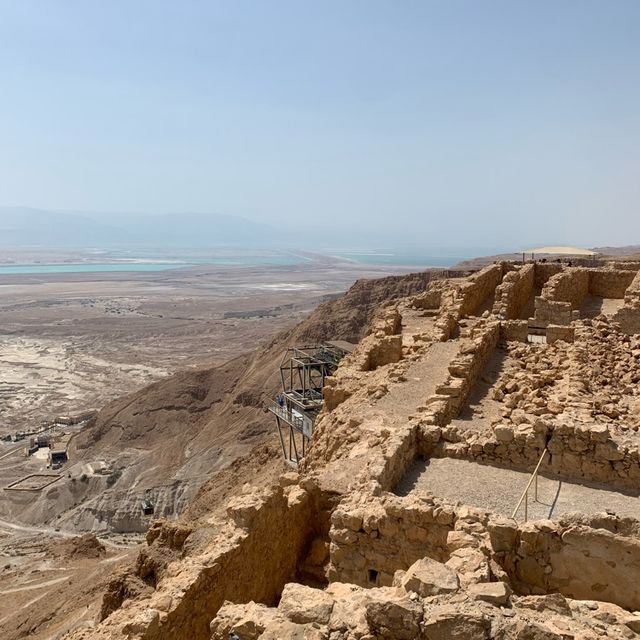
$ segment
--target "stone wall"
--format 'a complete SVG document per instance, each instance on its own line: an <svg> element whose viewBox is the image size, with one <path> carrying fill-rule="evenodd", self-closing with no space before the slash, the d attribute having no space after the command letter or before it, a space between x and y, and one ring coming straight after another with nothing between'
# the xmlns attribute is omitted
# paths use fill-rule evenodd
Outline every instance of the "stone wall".
<svg viewBox="0 0 640 640"><path fill-rule="evenodd" d="M455 514L453 507L440 504L427 497L420 499L396 497L389 494L378 498L372 498L363 506L353 505L346 502L335 510L332 517L329 580L333 582L349 582L363 587L392 586L394 571L407 569L417 560L426 556L439 561L447 560L447 536L453 529Z"/></svg>
<svg viewBox="0 0 640 640"><path fill-rule="evenodd" d="M459 292L461 297L460 310L460 316L473 315L492 294L502 279L505 268L505 266L501 263L488 266L469 277L466 282L461 285Z"/></svg>
<svg viewBox="0 0 640 640"><path fill-rule="evenodd" d="M540 290L544 287L548 280L553 276L561 272L563 268L563 266L557 263L546 263L536 262L535 264L534 285L535 289Z"/></svg>
<svg viewBox="0 0 640 640"><path fill-rule="evenodd" d="M551 324L546 327L546 341L548 345L559 340L562 340L566 342L573 342L575 338L575 331L573 327L568 326L554 325Z"/></svg>
<svg viewBox="0 0 640 640"><path fill-rule="evenodd" d="M640 334L640 308L634 308L626 305L618 310L612 319L619 324L622 331L629 334Z"/></svg>
<svg viewBox="0 0 640 640"><path fill-rule="evenodd" d="M557 424L539 417L532 423L522 423L518 425L512 423L496 424L490 434L450 426L442 428L422 424L418 438L418 449L424 455L430 457L452 457L494 466L532 471L546 446L549 452L541 466L541 473L572 481L589 481L608 484L613 488L637 491L640 484L640 453L637 447L628 446L613 436L605 425L591 425Z"/></svg>
<svg viewBox="0 0 640 640"><path fill-rule="evenodd" d="M493 519L488 525L496 561L504 568L517 592L539 594L558 592L568 597L590 600L604 600L632 610L640 608L640 582L637 578L640 573L640 540L636 527L638 522L603 516L564 518L557 522L545 520L514 526L513 521Z"/></svg>
<svg viewBox="0 0 640 640"><path fill-rule="evenodd" d="M566 325L579 316L578 312L589 292L589 273L587 269L570 267L550 277L542 289L541 295L535 298L535 311L534 322L536 326L544 327L550 324Z"/></svg>
<svg viewBox="0 0 640 640"><path fill-rule="evenodd" d="M630 288L633 292L633 283L638 276L634 270L630 269L598 268L590 269L578 267L570 267L550 277L543 288L540 296L535 298L535 312L534 321L535 325L543 327L549 324L566 325L579 317L579 311L588 295L608 299L627 299L626 293ZM625 322L629 314L622 312L619 317ZM542 270L542 265L536 265L536 270Z"/></svg>
<svg viewBox="0 0 640 640"><path fill-rule="evenodd" d="M572 309L580 309L589 291L590 275L587 269L574 267L570 267L555 275L548 280L542 291L542 297L548 300L563 302L569 302Z"/></svg>
<svg viewBox="0 0 640 640"><path fill-rule="evenodd" d="M640 261L609 261L606 265L607 268L625 270L640 271Z"/></svg>
<svg viewBox="0 0 640 640"><path fill-rule="evenodd" d="M611 299L621 299L625 297L625 292L636 276L636 271L630 270L600 269L589 270L589 294L594 296Z"/></svg>
<svg viewBox="0 0 640 640"><path fill-rule="evenodd" d="M529 329L527 320L509 320L500 322L500 340L505 341L514 341L527 343L528 339Z"/></svg>
<svg viewBox="0 0 640 640"><path fill-rule="evenodd" d="M423 420L432 424L442 425L446 424L457 415L475 386L500 338L500 322L493 321L481 323L469 330L468 335L463 337L458 355L452 360L448 367L449 375L442 385L436 387L436 394L428 398L426 408L423 414Z"/></svg>
<svg viewBox="0 0 640 640"><path fill-rule="evenodd" d="M314 511L314 500L310 494L297 485L275 486L265 490L256 489L244 495L231 499L227 507L231 528L222 525L214 552L199 562L185 565L179 575L171 575L172 589L180 597L156 602L151 598L144 619L139 620L127 618L127 612L119 608L109 619L113 626L123 618L128 621L122 628L124 636L137 631L141 634L134 636L148 640L207 640L210 636L209 623L225 600L244 602L252 600L270 605L276 604L284 584L295 578L298 564L314 532L318 518ZM152 557L153 547L152 543L147 552ZM172 574L170 566L166 573Z"/></svg>
<svg viewBox="0 0 640 640"><path fill-rule="evenodd" d="M493 314L504 320L516 319L520 318L523 311L525 310L534 291L536 264L527 264L519 269L510 271L506 273L501 283L496 287L495 294L495 300L493 308Z"/></svg>
<svg viewBox="0 0 640 640"><path fill-rule="evenodd" d="M574 319L576 319L579 312L572 310L571 303L562 301L557 301L549 300L541 296L535 298L535 313L533 321L534 326L539 327L545 327L550 324L567 325Z"/></svg>
<svg viewBox="0 0 640 640"><path fill-rule="evenodd" d="M568 516L557 521L544 520L518 524L514 520L465 506L453 507L436 498L411 495L404 497L384 494L359 503L347 498L334 512L332 517L329 576L330 582L346 582L369 588L393 585L396 571L406 571L415 561L426 558L442 562L459 573L460 579L468 584L505 580L520 594L543 594L559 592L568 597L608 601L632 610L640 608L640 533L637 522L605 515L590 517Z"/></svg>
<svg viewBox="0 0 640 640"><path fill-rule="evenodd" d="M402 359L402 337L401 333L402 317L396 305L387 308L377 316L372 323L371 333L361 340L354 351L343 359L341 366L334 376L325 378L325 386L323 390L324 404L324 410L331 412L352 395L355 384L352 378L353 371L364 372L369 372L386 365L398 362Z"/></svg>
<svg viewBox="0 0 640 640"><path fill-rule="evenodd" d="M636 334L640 333L640 270L635 276L625 293L624 300L624 306L616 312L613 319L620 324L622 331L629 334Z"/></svg>
<svg viewBox="0 0 640 640"><path fill-rule="evenodd" d="M397 308L393 306L374 321L371 333L362 340L352 355L351 362L358 362L361 371L372 371L381 366L399 361L402 357L402 339L401 334L402 317Z"/></svg>

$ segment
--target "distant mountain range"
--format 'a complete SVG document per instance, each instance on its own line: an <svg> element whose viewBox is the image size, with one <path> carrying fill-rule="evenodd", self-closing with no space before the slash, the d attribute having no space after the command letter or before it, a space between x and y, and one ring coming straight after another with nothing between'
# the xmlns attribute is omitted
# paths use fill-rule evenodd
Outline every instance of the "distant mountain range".
<svg viewBox="0 0 640 640"><path fill-rule="evenodd" d="M0 207L0 246L91 247L142 246L202 247L228 245L236 246L284 244L283 239L275 228L240 217L220 214L123 214L53 211L22 207Z"/></svg>

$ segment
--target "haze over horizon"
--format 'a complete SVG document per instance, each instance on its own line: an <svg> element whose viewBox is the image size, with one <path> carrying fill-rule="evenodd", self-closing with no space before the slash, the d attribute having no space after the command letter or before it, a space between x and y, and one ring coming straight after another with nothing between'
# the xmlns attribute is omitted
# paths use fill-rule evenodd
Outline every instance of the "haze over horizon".
<svg viewBox="0 0 640 640"><path fill-rule="evenodd" d="M627 245L639 242L640 150L640 42L636 37L640 6L637 2L469 2L284 2L186 3L154 2L91 4L61 0L53 3L34 0L0 5L0 73L6 98L0 101L0 205L70 212L209 213L244 218L284 234L291 229L348 244L410 243L425 246L520 248L536 244ZM107 226L118 216L96 217Z"/></svg>

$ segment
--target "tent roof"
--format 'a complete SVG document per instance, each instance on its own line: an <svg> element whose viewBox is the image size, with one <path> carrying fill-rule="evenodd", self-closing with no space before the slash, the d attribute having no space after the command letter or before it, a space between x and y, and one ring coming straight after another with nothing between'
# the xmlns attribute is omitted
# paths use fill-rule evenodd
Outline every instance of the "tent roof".
<svg viewBox="0 0 640 640"><path fill-rule="evenodd" d="M570 255L574 256L587 255L592 256L597 255L597 252L587 249L569 246L545 246L543 247L533 248L525 250L525 253L556 255Z"/></svg>

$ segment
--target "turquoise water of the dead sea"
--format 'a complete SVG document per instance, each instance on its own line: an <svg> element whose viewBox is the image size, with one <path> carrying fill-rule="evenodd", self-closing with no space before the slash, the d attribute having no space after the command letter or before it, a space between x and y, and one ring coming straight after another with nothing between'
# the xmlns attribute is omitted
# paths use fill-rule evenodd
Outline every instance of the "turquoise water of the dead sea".
<svg viewBox="0 0 640 640"><path fill-rule="evenodd" d="M220 257L214 256L203 258L186 258L154 259L129 257L125 260L118 260L111 262L89 262L46 264L18 264L0 265L0 275L21 274L56 273L126 272L160 271L199 265L255 266L260 265L293 265L308 261L309 257L290 252L274 253L249 255L242 253L237 255L229 254ZM356 251L352 252L330 251L326 255L364 264L425 267L447 267L465 258L463 257L446 257L404 253Z"/></svg>

